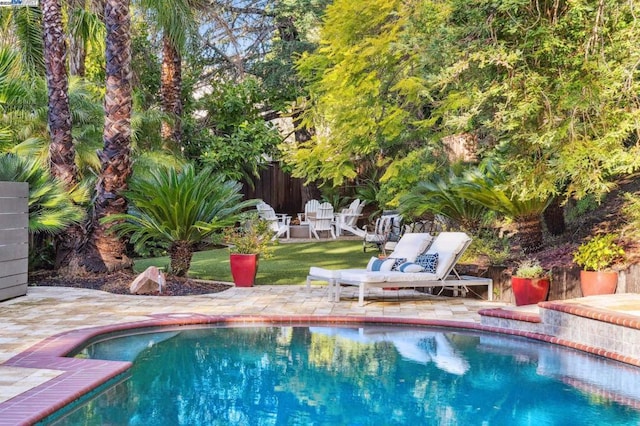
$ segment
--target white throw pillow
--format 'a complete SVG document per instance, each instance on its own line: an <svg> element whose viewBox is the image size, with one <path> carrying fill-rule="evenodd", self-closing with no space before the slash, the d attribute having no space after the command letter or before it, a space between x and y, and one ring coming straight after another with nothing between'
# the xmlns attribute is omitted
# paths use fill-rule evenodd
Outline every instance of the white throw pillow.
<svg viewBox="0 0 640 426"><path fill-rule="evenodd" d="M423 267L417 264L410 262L405 262L398 267L399 272L412 273L416 273L423 272Z"/></svg>

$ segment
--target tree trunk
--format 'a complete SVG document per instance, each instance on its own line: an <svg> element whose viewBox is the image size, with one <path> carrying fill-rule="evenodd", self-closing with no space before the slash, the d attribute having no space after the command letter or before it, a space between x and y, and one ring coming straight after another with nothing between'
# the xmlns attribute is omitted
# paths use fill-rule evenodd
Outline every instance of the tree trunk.
<svg viewBox="0 0 640 426"><path fill-rule="evenodd" d="M537 215L538 216L529 216L516 219L516 227L518 231L518 241L524 253L528 254L536 252L541 249L543 241L541 216Z"/></svg>
<svg viewBox="0 0 640 426"><path fill-rule="evenodd" d="M86 52L85 41L77 35L71 34L69 36L69 50L70 54L69 61L69 66L70 74L76 76L85 76L86 70L85 66L86 56ZM75 11L79 9L84 9L85 5L85 0L69 0L69 28L74 28L76 19L74 15Z"/></svg>
<svg viewBox="0 0 640 426"><path fill-rule="evenodd" d="M566 225L564 215L564 210L560 203L559 199L556 197L554 197L550 205L546 209L543 214L544 219L547 229L551 235L557 236L563 234L566 230Z"/></svg>
<svg viewBox="0 0 640 426"><path fill-rule="evenodd" d="M65 67L66 53L65 37L62 24L60 0L42 0L43 20L44 54L46 78L48 90L48 123L51 140L49 148L51 174L63 182L68 189L77 184L77 169L75 163L75 151L71 132L72 128L68 92L68 80L67 71Z"/></svg>
<svg viewBox="0 0 640 426"><path fill-rule="evenodd" d="M182 241L179 241L172 243L169 249L171 273L177 276L183 277L187 275L190 268L193 253L193 249L190 243Z"/></svg>
<svg viewBox="0 0 640 426"><path fill-rule="evenodd" d="M181 123L182 110L181 91L182 84L181 65L181 56L177 49L166 34L163 37L163 57L161 73L161 92L163 113L164 112L173 118L173 123L165 121L162 122L161 134L163 139L170 143L170 148L179 149L181 145L182 130Z"/></svg>
<svg viewBox="0 0 640 426"><path fill-rule="evenodd" d="M127 203L122 194L127 188L127 180L131 173L130 153L132 96L131 91L131 54L129 4L129 0L107 0L105 5L106 43L106 90L104 106L105 110L105 122L103 135L104 147L98 154L101 164L101 170L96 187L97 192L92 219L92 231L87 246L87 251L84 265L88 270L101 273L130 268L133 262L126 256L126 243L108 230L113 224L104 225L99 222L102 218L127 211Z"/></svg>

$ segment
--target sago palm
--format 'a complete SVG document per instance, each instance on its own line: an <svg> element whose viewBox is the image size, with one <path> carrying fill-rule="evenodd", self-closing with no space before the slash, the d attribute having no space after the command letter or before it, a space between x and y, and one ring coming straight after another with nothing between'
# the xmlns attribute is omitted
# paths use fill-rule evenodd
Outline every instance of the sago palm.
<svg viewBox="0 0 640 426"><path fill-rule="evenodd" d="M256 200L242 201L241 185L234 181L225 180L223 176L217 174L209 167L198 173L192 165L187 165L181 172L174 168L156 169L147 175L135 176L131 181L126 196L130 204L129 213L109 216L105 221L112 223L112 229L121 236L128 235L136 250L141 250L148 243L158 244L167 248L171 259L171 273L182 277L187 274L195 246L209 237L216 231L235 223L242 210L256 204Z"/></svg>
<svg viewBox="0 0 640 426"><path fill-rule="evenodd" d="M522 250L526 253L538 251L541 247L543 242L542 227L542 214L550 202L549 197L539 197L534 195L526 199L519 197L517 193L509 184L508 176L502 172L494 164L488 163L482 167L471 170L465 176L465 181L461 183L458 193L465 198L479 203L496 212L514 220Z"/></svg>
<svg viewBox="0 0 640 426"><path fill-rule="evenodd" d="M401 198L400 209L403 214L414 216L420 216L427 212L443 216L448 218L459 224L463 228L475 234L487 219L489 209L479 203L462 196L458 193L460 178L451 173L448 177L434 176L431 180L420 182L405 195Z"/></svg>

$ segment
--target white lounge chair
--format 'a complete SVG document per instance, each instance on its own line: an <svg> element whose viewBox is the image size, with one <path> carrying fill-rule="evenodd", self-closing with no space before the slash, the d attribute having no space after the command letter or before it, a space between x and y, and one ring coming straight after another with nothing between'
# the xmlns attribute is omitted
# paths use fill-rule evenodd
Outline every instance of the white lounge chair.
<svg viewBox="0 0 640 426"><path fill-rule="evenodd" d="M412 262L429 247L433 237L427 233L406 233L399 241L394 251L389 257L406 259L407 261ZM310 288L311 281L325 281L329 283L328 300L339 301L339 290L338 281L341 275L347 273L367 273L367 269L352 269L334 270L316 267L311 267L306 282L307 288Z"/></svg>
<svg viewBox="0 0 640 426"><path fill-rule="evenodd" d="M353 285L359 287L359 306L363 306L365 290L369 288L411 288L422 287L427 288L440 287L453 290L455 297L460 291L465 295L469 286L488 286L488 300L492 300L493 294L493 284L491 279L467 276L460 276L454 269L457 262L471 242L471 238L466 234L461 232L441 232L433 241L425 253L431 255L438 254L437 264L435 272L419 272L379 271L375 272L358 270L344 270L337 273L332 277L332 293L334 300L339 301L341 285ZM389 257L393 257L405 238L403 235L395 250ZM321 270L310 271L313 280L313 271L317 275L321 274ZM404 234L408 235L420 235L418 234Z"/></svg>
<svg viewBox="0 0 640 426"><path fill-rule="evenodd" d="M460 232L442 232L435 237L426 254L438 254L436 272L401 272L397 271L381 272L345 272L337 279L335 289L337 293L335 297L339 300L340 285L354 285L359 287L359 306L363 306L365 290L369 288L415 288L420 287L425 288L440 287L453 290L455 297L460 292L467 294L469 286L488 286L488 300L492 300L493 284L491 279L467 276L460 276L455 270L455 266L462 255L471 243L471 239L467 234Z"/></svg>
<svg viewBox="0 0 640 426"><path fill-rule="evenodd" d="M291 217L285 214L276 214L273 208L269 204L262 202L256 206L260 218L269 222L271 228L275 233L273 238L274 240L284 235L288 240L290 237L290 223Z"/></svg>

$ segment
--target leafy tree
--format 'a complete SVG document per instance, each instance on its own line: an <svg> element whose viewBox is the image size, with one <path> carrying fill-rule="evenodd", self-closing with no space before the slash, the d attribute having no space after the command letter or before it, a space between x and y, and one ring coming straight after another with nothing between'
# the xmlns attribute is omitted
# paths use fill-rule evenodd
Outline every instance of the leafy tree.
<svg viewBox="0 0 640 426"><path fill-rule="evenodd" d="M249 181L258 176L259 169L266 166L278 153L276 148L281 139L275 126L265 121L261 115L258 105L262 98L260 86L254 78L248 78L240 83L220 83L211 88L212 92L200 99L201 110L206 112L203 117L197 124L199 130L186 145L186 157L196 158L203 163L223 172L231 179L238 180L244 178Z"/></svg>
<svg viewBox="0 0 640 426"><path fill-rule="evenodd" d="M189 270L192 254L197 244L205 240L218 230L234 224L243 209L256 204L256 200L242 201L241 184L227 180L223 175L214 173L212 168L206 168L197 173L192 165L186 165L182 171L172 168L154 170L147 176L133 178L125 195L132 205L128 213L109 216L104 222L112 224L111 229L121 236L129 236L136 250L141 251L150 241L167 248L171 259L171 273L180 276L185 276Z"/></svg>

